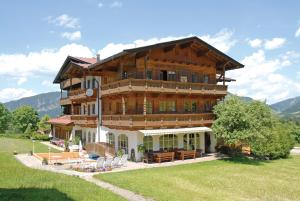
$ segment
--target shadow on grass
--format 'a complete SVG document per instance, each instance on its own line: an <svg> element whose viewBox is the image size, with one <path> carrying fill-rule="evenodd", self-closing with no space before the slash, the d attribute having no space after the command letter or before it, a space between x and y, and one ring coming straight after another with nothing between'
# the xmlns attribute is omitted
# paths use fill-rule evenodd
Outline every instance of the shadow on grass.
<svg viewBox="0 0 300 201"><path fill-rule="evenodd" d="M50 200L61 201L73 201L73 199L69 198L66 194L59 191L55 189L51 189L33 188L17 188L13 189L7 188L0 188L0 200L3 201L46 201Z"/></svg>
<svg viewBox="0 0 300 201"><path fill-rule="evenodd" d="M262 160L256 159L250 157L244 156L234 156L236 157L226 158L221 159L226 162L239 164L252 165L263 165L270 162L271 161L266 160Z"/></svg>

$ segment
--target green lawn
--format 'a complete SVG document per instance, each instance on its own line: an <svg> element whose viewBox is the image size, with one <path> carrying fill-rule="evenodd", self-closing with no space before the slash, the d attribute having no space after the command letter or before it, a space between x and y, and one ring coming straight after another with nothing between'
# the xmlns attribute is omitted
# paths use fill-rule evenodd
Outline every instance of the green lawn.
<svg viewBox="0 0 300 201"><path fill-rule="evenodd" d="M64 200L101 200L105 201L118 200L124 200L116 195L95 185L78 178L61 174L58 174L45 171L31 169L24 166L16 160L12 154L14 150L20 153L26 153L32 149L32 142L29 140L4 138L0 137L0 200L3 201L9 200L18 201L27 201ZM35 148L36 152L47 152L47 146L36 142Z"/></svg>
<svg viewBox="0 0 300 201"><path fill-rule="evenodd" d="M296 147L300 147L300 143L297 143L293 146Z"/></svg>
<svg viewBox="0 0 300 201"><path fill-rule="evenodd" d="M169 167L156 168L98 175L95 177L97 178L136 192L156 200L236 200L300 200L300 156L295 156L288 159L279 160L267 162L263 162L240 158L214 161Z"/></svg>

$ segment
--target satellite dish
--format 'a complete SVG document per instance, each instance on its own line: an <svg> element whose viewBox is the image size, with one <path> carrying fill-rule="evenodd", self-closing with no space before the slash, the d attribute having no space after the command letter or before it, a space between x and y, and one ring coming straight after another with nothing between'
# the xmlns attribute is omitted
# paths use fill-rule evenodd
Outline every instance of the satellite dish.
<svg viewBox="0 0 300 201"><path fill-rule="evenodd" d="M94 93L93 89L87 89L86 92L86 96L90 97L93 96L93 91Z"/></svg>

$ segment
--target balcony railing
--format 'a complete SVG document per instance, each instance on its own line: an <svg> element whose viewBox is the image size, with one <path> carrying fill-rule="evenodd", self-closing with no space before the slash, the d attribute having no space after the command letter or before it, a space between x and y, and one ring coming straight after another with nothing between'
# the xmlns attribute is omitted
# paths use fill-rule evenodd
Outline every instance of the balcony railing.
<svg viewBox="0 0 300 201"><path fill-rule="evenodd" d="M62 97L60 100L60 104L62 105L66 105L71 104L72 101L80 101L80 100L84 101L88 99L96 99L97 95L97 89L93 89L93 95L89 97L86 94L86 90L88 89L75 89L67 92L65 97Z"/></svg>
<svg viewBox="0 0 300 201"><path fill-rule="evenodd" d="M97 127L97 115L71 115L71 120L75 123L73 124L78 125L84 127Z"/></svg>
<svg viewBox="0 0 300 201"><path fill-rule="evenodd" d="M166 81L156 80L134 79L126 79L103 85L102 84L101 91L102 96L106 95L132 91L139 92L146 92L144 91L161 93L162 92L171 93L194 94L200 94L223 95L227 95L227 86L213 84L201 83L188 83L182 82Z"/></svg>
<svg viewBox="0 0 300 201"><path fill-rule="evenodd" d="M211 113L204 113L200 114L158 114L136 115L102 115L102 122L103 126L113 127L118 128L150 128L173 127L182 127L195 126L208 125L212 124L215 116Z"/></svg>

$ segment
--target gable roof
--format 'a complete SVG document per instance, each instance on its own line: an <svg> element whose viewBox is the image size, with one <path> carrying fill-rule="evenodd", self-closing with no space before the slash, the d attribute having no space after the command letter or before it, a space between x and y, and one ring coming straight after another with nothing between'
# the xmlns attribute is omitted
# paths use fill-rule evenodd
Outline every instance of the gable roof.
<svg viewBox="0 0 300 201"><path fill-rule="evenodd" d="M96 58L91 58L79 57L67 56L67 57L59 71L56 76L53 82L54 83L60 83L61 79L61 75L66 71L69 65L70 64L74 64L79 67L84 69L88 69L88 67L92 64L96 63Z"/></svg>
<svg viewBox="0 0 300 201"><path fill-rule="evenodd" d="M178 44L183 44L191 42L196 42L200 44L209 50L213 52L224 59L225 60L233 64L229 66L226 66L225 70L230 70L235 69L242 68L245 66L224 53L212 46L207 43L199 38L195 36L192 37L190 37L182 39L165 42L155 44L136 48L128 49L123 50L123 51L109 57L93 64L88 67L92 69L98 66L104 64L108 62L130 54L136 54L148 51L152 49L158 48L162 48Z"/></svg>

